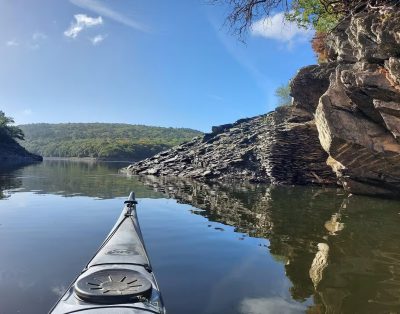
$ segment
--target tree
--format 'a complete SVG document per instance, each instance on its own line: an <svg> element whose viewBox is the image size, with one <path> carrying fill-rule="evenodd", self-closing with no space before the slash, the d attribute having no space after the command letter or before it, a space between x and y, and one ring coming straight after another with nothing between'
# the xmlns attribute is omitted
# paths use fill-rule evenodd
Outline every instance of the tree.
<svg viewBox="0 0 400 314"><path fill-rule="evenodd" d="M328 61L328 55L327 46L325 45L325 41L327 34L328 33L322 32L316 32L311 42L311 45L313 50L316 54L317 60L318 58L318 63L324 63Z"/></svg>
<svg viewBox="0 0 400 314"><path fill-rule="evenodd" d="M399 0L291 0L293 1L285 0L208 0L212 3L221 3L226 4L231 7L231 13L227 16L227 21L235 34L242 38L251 26L255 19L269 17L277 10L286 12L285 16L288 21L293 21L299 26L305 28L313 27L317 32L326 32L330 31L343 19L353 14L361 11L378 10L383 7L394 6L400 6Z"/></svg>
<svg viewBox="0 0 400 314"><path fill-rule="evenodd" d="M9 124L14 124L14 122L13 118L9 117L7 117L3 111L0 111L0 138L3 139L15 139L24 140L24 134L22 130L18 127Z"/></svg>
<svg viewBox="0 0 400 314"><path fill-rule="evenodd" d="M287 83L277 88L275 92L275 96L278 98L278 102L277 106L281 107L282 106L287 106L291 105L291 102L292 98L290 94L290 87L289 83Z"/></svg>

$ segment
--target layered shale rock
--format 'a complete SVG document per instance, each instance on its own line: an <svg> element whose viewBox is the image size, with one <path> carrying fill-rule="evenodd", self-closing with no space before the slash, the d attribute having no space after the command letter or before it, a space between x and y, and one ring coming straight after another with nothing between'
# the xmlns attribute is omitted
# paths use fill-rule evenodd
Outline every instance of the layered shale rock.
<svg viewBox="0 0 400 314"><path fill-rule="evenodd" d="M272 113L213 128L213 132L128 167L124 171L130 174L189 177L203 180L210 179L233 179L282 184L330 184L338 180L347 191L357 194L400 198L400 10L388 8L369 12L361 12L343 21L326 39L326 53L329 63L302 68L291 82L292 106L278 109Z"/></svg>
<svg viewBox="0 0 400 314"><path fill-rule="evenodd" d="M331 170L325 163L327 156L319 144L316 127L313 121L299 116L292 107L279 109L275 112L247 119L243 119L231 124L213 127L213 132L197 138L147 159L136 163L123 170L129 174L188 177L203 180L235 180L281 184L333 184L337 181Z"/></svg>
<svg viewBox="0 0 400 314"><path fill-rule="evenodd" d="M343 22L337 30L328 36L326 43L331 64L337 65L335 71L331 74L329 87L319 101L314 115L322 146L329 155L327 162L335 172L346 190L354 193L390 197L400 197L400 51L400 12L388 9L384 11L369 13L360 13Z"/></svg>

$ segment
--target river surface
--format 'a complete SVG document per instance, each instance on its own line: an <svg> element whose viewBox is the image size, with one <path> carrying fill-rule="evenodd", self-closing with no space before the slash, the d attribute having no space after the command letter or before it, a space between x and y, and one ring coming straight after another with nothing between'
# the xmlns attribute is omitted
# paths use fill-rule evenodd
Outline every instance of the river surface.
<svg viewBox="0 0 400 314"><path fill-rule="evenodd" d="M335 313L400 313L400 202L346 195L339 189L326 189L311 187L276 187L264 185L206 184L187 180L146 177L128 177L117 174L117 169L125 165L117 163L94 163L66 161L46 161L41 164L15 169L8 169L0 171L0 313L47 313L99 246L115 222L122 209L124 200L132 189L139 199L138 214L145 241L169 314L190 314Z"/></svg>

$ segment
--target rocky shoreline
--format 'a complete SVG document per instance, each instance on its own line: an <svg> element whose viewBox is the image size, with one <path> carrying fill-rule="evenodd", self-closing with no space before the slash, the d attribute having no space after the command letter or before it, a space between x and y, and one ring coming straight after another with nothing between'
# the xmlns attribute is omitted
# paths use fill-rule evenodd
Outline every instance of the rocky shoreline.
<svg viewBox="0 0 400 314"><path fill-rule="evenodd" d="M291 83L292 106L282 107L268 114L238 121L232 124L213 127L213 132L131 165L122 170L128 174L187 177L199 180L234 180L280 184L314 184L333 185L338 182L346 190L351 193L393 198L400 198L400 22L400 12L389 9L367 13L359 13L343 21L325 40L327 63L302 68Z"/></svg>
<svg viewBox="0 0 400 314"><path fill-rule="evenodd" d="M328 156L322 149L319 143L315 124L311 120L298 122L300 118L294 114L292 108L280 108L280 109L265 115L240 120L232 124L213 127L213 132L205 135L144 160L129 166L122 171L131 174L186 177L201 180L232 180L290 185L295 184L336 184L336 177L325 162Z"/></svg>

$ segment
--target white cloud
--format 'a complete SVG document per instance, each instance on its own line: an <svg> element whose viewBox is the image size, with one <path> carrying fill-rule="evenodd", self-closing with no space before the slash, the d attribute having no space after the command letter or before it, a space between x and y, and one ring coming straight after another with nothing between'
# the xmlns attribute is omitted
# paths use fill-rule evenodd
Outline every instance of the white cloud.
<svg viewBox="0 0 400 314"><path fill-rule="evenodd" d="M103 24L103 20L101 16L94 18L90 17L85 14L77 14L75 15L74 16L75 20L76 21L71 23L70 27L64 32L64 35L71 38L76 38L80 32L86 28L95 26Z"/></svg>
<svg viewBox="0 0 400 314"><path fill-rule="evenodd" d="M71 3L79 7L90 10L100 15L110 18L110 19L135 29L141 31L147 32L148 30L145 25L111 9L103 4L95 0L70 0Z"/></svg>
<svg viewBox="0 0 400 314"><path fill-rule="evenodd" d="M9 47L15 47L20 45L18 41L14 39L12 40L10 40L6 42L6 46Z"/></svg>
<svg viewBox="0 0 400 314"><path fill-rule="evenodd" d="M90 38L90 42L91 41L93 45L97 45L101 43L106 37L107 36L103 35L99 34L92 38Z"/></svg>
<svg viewBox="0 0 400 314"><path fill-rule="evenodd" d="M283 314L290 314L305 313L306 307L297 303L287 301L282 298L278 297L272 297L270 298L246 298L241 302L240 307L240 313L245 314L262 314L266 313Z"/></svg>
<svg viewBox="0 0 400 314"><path fill-rule="evenodd" d="M309 40L312 38L313 32L311 29L306 29L298 27L295 22L290 22L285 20L283 11L270 17L264 18L257 21L252 24L251 29L251 34L254 36L259 36L270 39L276 40L290 45L296 42Z"/></svg>
<svg viewBox="0 0 400 314"><path fill-rule="evenodd" d="M23 115L31 115L32 114L32 110L30 109L24 109L22 112Z"/></svg>

